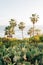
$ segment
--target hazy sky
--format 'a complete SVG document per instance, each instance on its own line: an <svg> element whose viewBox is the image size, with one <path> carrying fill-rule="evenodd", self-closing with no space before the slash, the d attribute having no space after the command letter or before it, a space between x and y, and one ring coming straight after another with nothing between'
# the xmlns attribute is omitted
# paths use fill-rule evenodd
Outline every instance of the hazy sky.
<svg viewBox="0 0 43 65"><path fill-rule="evenodd" d="M29 18L33 12L34 13L35 13L39 15L39 17L40 17L38 22L36 23L39 25L43 25L43 0L0 0L0 25L6 25L10 22L7 22L12 18L14 18L17 22L17 23L21 21L24 21L27 25L31 25L33 23L31 23Z"/></svg>

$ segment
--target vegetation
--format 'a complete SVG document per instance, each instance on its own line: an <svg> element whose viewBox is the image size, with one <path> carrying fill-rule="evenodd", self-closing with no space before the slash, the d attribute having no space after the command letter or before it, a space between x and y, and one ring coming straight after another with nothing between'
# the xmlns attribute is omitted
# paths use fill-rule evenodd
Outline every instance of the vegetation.
<svg viewBox="0 0 43 65"><path fill-rule="evenodd" d="M22 32L22 38L24 38L23 33L23 29L24 31L25 26L24 22L21 22L17 25L19 26L19 30L20 28Z"/></svg>
<svg viewBox="0 0 43 65"><path fill-rule="evenodd" d="M34 27L35 22L37 22L39 17L37 16L39 15L33 14L32 13L32 17L30 17L33 24L33 27L30 28L27 33L31 36L28 38L24 38L23 33L23 29L24 31L25 26L24 22L20 22L18 25L19 28L22 32L22 39L13 38L13 34L16 32L14 30L16 26L17 25L15 20L13 19L12 19L8 22L10 22L10 25L6 27L5 28L5 35L7 35L7 37L6 37L1 38L0 36L0 65L43 65L43 35L38 33L40 32L40 30L35 28Z"/></svg>
<svg viewBox="0 0 43 65"><path fill-rule="evenodd" d="M31 21L33 24L33 37L34 35L34 25L38 20L39 16L35 14L32 14L32 17L30 17Z"/></svg>
<svg viewBox="0 0 43 65"><path fill-rule="evenodd" d="M38 38L41 40L34 41L38 44L34 44L33 40L32 41L33 38L30 40L33 42L29 43L29 39L25 40L24 38L23 40L11 38L2 38L0 41L0 64L3 65L19 65L17 64L21 65L25 64L26 65L30 65L34 64L32 65L36 64L34 65L38 64L38 65L42 64L43 65L43 43L40 38L40 37Z"/></svg>
<svg viewBox="0 0 43 65"><path fill-rule="evenodd" d="M5 35L7 35L7 37L12 37L12 34L15 34L14 29L16 25L16 23L14 19L10 19L12 20L8 22L10 22L10 25L5 28Z"/></svg>

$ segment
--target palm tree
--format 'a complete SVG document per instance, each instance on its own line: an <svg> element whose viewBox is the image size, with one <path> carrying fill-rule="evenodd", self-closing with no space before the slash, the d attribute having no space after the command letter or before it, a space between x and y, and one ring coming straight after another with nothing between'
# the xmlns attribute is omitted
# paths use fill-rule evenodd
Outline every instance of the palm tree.
<svg viewBox="0 0 43 65"><path fill-rule="evenodd" d="M10 22L10 26L14 28L16 25L17 25L15 20L13 19L12 19L8 22Z"/></svg>
<svg viewBox="0 0 43 65"><path fill-rule="evenodd" d="M10 30L11 34L15 34L14 28L17 26L15 25L17 25L15 20L13 19L12 19L8 22L10 22L10 28L11 26Z"/></svg>
<svg viewBox="0 0 43 65"><path fill-rule="evenodd" d="M8 27L5 27L5 35L7 35L7 37L12 37L10 29L12 28L10 26L6 26Z"/></svg>
<svg viewBox="0 0 43 65"><path fill-rule="evenodd" d="M41 30L39 29L35 29L36 35L39 35Z"/></svg>
<svg viewBox="0 0 43 65"><path fill-rule="evenodd" d="M35 14L32 14L31 18L30 16L31 21L33 24L33 37L34 35L34 25L38 20L39 16Z"/></svg>
<svg viewBox="0 0 43 65"><path fill-rule="evenodd" d="M8 22L10 22L10 25L5 28L5 35L7 35L7 37L12 37L12 34L15 34L14 27L15 29L16 23L14 19L12 19Z"/></svg>
<svg viewBox="0 0 43 65"><path fill-rule="evenodd" d="M30 38L33 32L33 28L32 27L28 30L27 34L30 35Z"/></svg>
<svg viewBox="0 0 43 65"><path fill-rule="evenodd" d="M22 38L24 38L23 35L23 31L25 27L24 23L25 24L24 22L20 22L18 25L19 28L22 32Z"/></svg>

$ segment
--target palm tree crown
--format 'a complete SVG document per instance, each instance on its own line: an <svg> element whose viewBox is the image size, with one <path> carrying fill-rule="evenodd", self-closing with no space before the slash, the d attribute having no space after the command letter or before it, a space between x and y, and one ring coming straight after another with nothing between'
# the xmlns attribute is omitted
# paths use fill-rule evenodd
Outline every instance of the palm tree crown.
<svg viewBox="0 0 43 65"><path fill-rule="evenodd" d="M25 27L24 23L25 24L24 22L20 22L19 26L18 24L19 28L19 29L23 30Z"/></svg>
<svg viewBox="0 0 43 65"><path fill-rule="evenodd" d="M15 27L17 25L15 20L13 19L12 19L8 22L10 22L10 26L13 27Z"/></svg>
<svg viewBox="0 0 43 65"><path fill-rule="evenodd" d="M20 22L18 25L19 28L22 32L22 39L23 37L23 30L25 27L24 23L25 24L24 22Z"/></svg>
<svg viewBox="0 0 43 65"><path fill-rule="evenodd" d="M39 16L35 14L32 14L32 17L30 17L32 23L35 24L36 21L37 23Z"/></svg>

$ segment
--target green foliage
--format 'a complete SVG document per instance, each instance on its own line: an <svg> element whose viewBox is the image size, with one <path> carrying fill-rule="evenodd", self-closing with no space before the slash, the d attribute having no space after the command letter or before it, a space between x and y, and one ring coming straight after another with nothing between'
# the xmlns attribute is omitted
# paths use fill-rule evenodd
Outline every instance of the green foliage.
<svg viewBox="0 0 43 65"><path fill-rule="evenodd" d="M3 42L0 42L0 48L3 44Z"/></svg>
<svg viewBox="0 0 43 65"><path fill-rule="evenodd" d="M30 65L33 64L34 65L34 64L37 64L38 61L38 64L40 64L40 62L42 63L41 60L43 61L43 43L42 42L41 43L37 43L37 46L36 47L34 42L29 43L29 39L28 39L28 42L27 39L25 40L24 38L23 40L15 39L14 38L3 38L1 39L2 42L0 42L0 58L2 58L2 59L0 59L0 65L1 63L4 65L6 65L6 61L7 61L7 63L8 65L13 65L13 64L16 64L17 65L19 64L19 65L25 64L25 65ZM4 63L2 63L2 59L3 59L3 61ZM30 38L33 39L33 38ZM5 60L7 60L5 61ZM9 61L8 60L9 60ZM37 61L36 61L37 60ZM5 61L5 62L4 61ZM40 62L39 61L40 61Z"/></svg>
<svg viewBox="0 0 43 65"><path fill-rule="evenodd" d="M40 37L40 41L43 42L43 35L41 36Z"/></svg>
<svg viewBox="0 0 43 65"><path fill-rule="evenodd" d="M31 65L31 63L29 62L22 62L26 65Z"/></svg>

